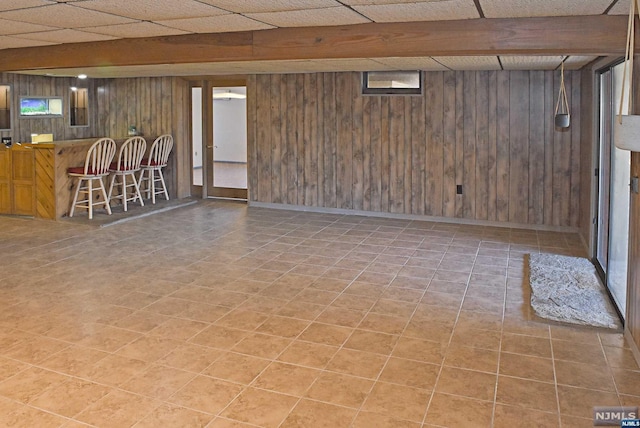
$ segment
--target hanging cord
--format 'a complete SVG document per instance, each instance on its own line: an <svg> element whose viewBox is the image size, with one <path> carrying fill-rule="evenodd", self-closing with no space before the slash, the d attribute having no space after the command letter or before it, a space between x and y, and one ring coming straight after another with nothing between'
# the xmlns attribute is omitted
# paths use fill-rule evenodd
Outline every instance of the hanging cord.
<svg viewBox="0 0 640 428"><path fill-rule="evenodd" d="M559 91L558 98L556 105L555 112L556 116L559 112L562 114L566 114L570 116L568 101L566 92L564 76L564 64L566 57L563 57L561 65L561 82Z"/></svg>
<svg viewBox="0 0 640 428"><path fill-rule="evenodd" d="M625 57L623 72L622 87L618 115L618 120L621 125L622 123L622 114L624 103L627 71L627 67L629 67L629 81L631 86L633 83L633 64L635 47L634 49L635 36L634 38L635 30L635 10L636 2L635 0L631 0L629 16L627 37ZM632 98L630 93L628 101L628 115L631 111L632 105Z"/></svg>

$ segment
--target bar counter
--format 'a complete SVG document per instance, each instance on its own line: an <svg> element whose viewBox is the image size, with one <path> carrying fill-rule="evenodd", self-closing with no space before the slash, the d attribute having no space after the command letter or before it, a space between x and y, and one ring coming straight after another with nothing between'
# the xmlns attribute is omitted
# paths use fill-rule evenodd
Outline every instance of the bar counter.
<svg viewBox="0 0 640 428"><path fill-rule="evenodd" d="M76 181L68 176L67 171L69 167L83 166L89 147L99 139L97 138L48 142L44 143L14 143L10 148L0 145L0 214L9 214L30 216L47 219L59 219L68 215L72 196L72 188ZM154 137L145 137L148 149L153 141ZM115 139L118 146L126 139ZM105 179L105 185L108 189L108 183Z"/></svg>

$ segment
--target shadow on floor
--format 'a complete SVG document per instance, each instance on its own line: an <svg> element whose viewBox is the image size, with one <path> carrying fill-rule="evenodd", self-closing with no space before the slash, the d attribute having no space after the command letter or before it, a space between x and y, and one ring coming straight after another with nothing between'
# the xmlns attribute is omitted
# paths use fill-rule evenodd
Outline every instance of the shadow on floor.
<svg viewBox="0 0 640 428"><path fill-rule="evenodd" d="M106 210L100 208L94 209L93 219L89 220L87 210L77 209L72 218L64 217L59 221L70 224L77 224L101 227L105 227L135 219L191 205L197 203L197 200L189 198L184 199L160 200L156 200L156 204L152 204L150 200L145 202L145 206L141 206L137 203L128 203L128 209L125 213L122 205L111 206L112 214L108 215Z"/></svg>

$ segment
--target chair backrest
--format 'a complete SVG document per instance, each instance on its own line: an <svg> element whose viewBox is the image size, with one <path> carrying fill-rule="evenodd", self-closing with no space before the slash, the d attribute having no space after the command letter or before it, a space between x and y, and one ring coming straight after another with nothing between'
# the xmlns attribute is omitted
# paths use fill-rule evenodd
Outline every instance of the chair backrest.
<svg viewBox="0 0 640 428"><path fill-rule="evenodd" d="M146 140L142 137L131 137L124 142L120 149L118 157L117 169L126 171L139 169L146 150Z"/></svg>
<svg viewBox="0 0 640 428"><path fill-rule="evenodd" d="M160 136L156 138L151 147L149 158L149 165L156 166L166 166L173 146L173 136L166 134Z"/></svg>
<svg viewBox="0 0 640 428"><path fill-rule="evenodd" d="M99 175L108 173L110 164L112 161L116 151L116 144L114 140L109 138L101 138L90 147L87 153L84 168L84 175Z"/></svg>

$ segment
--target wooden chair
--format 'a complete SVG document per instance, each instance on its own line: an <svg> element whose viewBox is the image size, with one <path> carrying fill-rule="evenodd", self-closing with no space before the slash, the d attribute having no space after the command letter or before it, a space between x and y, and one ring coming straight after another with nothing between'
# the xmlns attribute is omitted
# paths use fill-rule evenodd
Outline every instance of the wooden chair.
<svg viewBox="0 0 640 428"><path fill-rule="evenodd" d="M153 205L156 200L156 195L163 194L168 201L169 197L166 187L166 184L164 179L162 170L167 164L173 145L173 139L171 135L164 134L156 138L151 147L148 159L143 159L139 179L139 186L142 187L144 181L146 183L146 187L145 191L147 198L151 198ZM158 187L155 183L159 183Z"/></svg>
<svg viewBox="0 0 640 428"><path fill-rule="evenodd" d="M88 150L84 166L68 168L67 172L69 176L78 178L77 184L69 215L72 218L76 207L81 208L87 208L89 220L93 218L93 207L97 205L103 205L110 216L111 210L109 204L109 199L104 187L103 177L109 175L109 166L116 152L116 146L115 141L109 138L102 138L95 142ZM93 193L100 190L104 200L94 201ZM80 193L87 194L86 198L78 201L78 197ZM93 181L97 181L98 187L93 186Z"/></svg>
<svg viewBox="0 0 640 428"><path fill-rule="evenodd" d="M110 170L112 174L109 191L109 200L116 199L122 199L124 212L128 210L128 201L135 201L139 198L141 206L145 206L144 205L136 177L136 174L140 171L141 165L146 149L146 142L144 138L140 137L131 137L124 142L119 151L117 163L111 163ZM114 187L120 187L120 194L112 195ZM128 184L127 177L131 178ZM132 188L132 192L128 191ZM117 182L119 178L120 183Z"/></svg>

